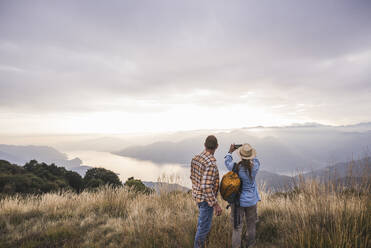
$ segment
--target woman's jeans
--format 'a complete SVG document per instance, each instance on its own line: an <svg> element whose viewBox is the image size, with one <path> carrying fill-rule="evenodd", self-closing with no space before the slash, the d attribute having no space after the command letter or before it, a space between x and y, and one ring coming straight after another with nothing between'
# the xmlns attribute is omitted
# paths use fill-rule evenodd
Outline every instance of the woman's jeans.
<svg viewBox="0 0 371 248"><path fill-rule="evenodd" d="M246 225L247 229L246 234L246 247L250 247L251 245L255 244L256 226L257 216L257 205L256 205L249 207L239 207L237 208L237 212L240 216L240 222L235 229L234 224L234 212L235 204L231 204L231 222L233 227L232 240L232 248L237 248L241 247L241 239L243 222L246 221Z"/></svg>
<svg viewBox="0 0 371 248"><path fill-rule="evenodd" d="M212 219L213 215L213 208L208 205L206 201L205 201L198 203L199 211L198 221L197 230L194 243L194 248L196 248L203 247L206 240L208 234L211 228Z"/></svg>

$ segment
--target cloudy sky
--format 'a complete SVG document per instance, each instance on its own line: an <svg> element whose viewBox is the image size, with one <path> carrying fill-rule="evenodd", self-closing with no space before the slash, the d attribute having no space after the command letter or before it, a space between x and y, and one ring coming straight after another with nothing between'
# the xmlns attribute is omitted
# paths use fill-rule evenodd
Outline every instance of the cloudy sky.
<svg viewBox="0 0 371 248"><path fill-rule="evenodd" d="M337 125L371 121L371 1L366 0L300 1L264 1L219 1L215 0L179 1L80 0L76 1L0 0L0 133L7 134L32 133L112 133L169 131L180 130L228 128L261 125L288 125L292 123L316 122Z"/></svg>

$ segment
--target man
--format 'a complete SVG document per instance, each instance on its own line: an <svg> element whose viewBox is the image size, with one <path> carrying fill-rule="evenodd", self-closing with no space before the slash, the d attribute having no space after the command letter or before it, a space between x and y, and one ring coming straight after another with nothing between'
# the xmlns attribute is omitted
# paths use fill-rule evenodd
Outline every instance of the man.
<svg viewBox="0 0 371 248"><path fill-rule="evenodd" d="M198 205L199 211L197 230L194 243L194 248L203 247L207 236L211 228L213 210L218 217L222 211L217 201L217 195L219 187L219 174L214 155L215 151L218 147L218 143L216 137L211 135L206 138L204 145L206 149L191 160L191 175L190 177L192 181L192 196Z"/></svg>

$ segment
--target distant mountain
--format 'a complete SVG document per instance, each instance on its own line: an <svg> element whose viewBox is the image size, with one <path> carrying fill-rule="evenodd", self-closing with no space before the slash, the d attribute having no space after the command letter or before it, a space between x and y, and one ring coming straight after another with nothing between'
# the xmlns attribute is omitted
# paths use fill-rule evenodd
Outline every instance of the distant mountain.
<svg viewBox="0 0 371 248"><path fill-rule="evenodd" d="M193 145L198 141L194 140L186 140L178 143L168 141L158 142L149 145L141 146L136 146L130 147L118 152L113 152L114 154L124 156L131 157L142 160L149 160L156 163L160 164L167 163L176 163L185 164L189 163L192 154L195 154L199 147Z"/></svg>
<svg viewBox="0 0 371 248"><path fill-rule="evenodd" d="M85 165L82 165L77 167L73 167L67 168L70 170L78 173L79 174L83 177L84 177L86 173L89 169L93 168L93 167Z"/></svg>
<svg viewBox="0 0 371 248"><path fill-rule="evenodd" d="M0 159L3 160L9 161L10 163L22 165L32 160L36 160L39 162L43 162L49 164L53 163L66 168L77 172L83 176L88 169L92 167L86 165L82 165L81 159L77 158L69 160L66 154L62 153L55 149L51 147L45 146L22 146L8 145L0 144Z"/></svg>
<svg viewBox="0 0 371 248"><path fill-rule="evenodd" d="M281 175L262 170L260 171L259 171L256 178L256 182L259 186L264 188L265 190L272 191L284 191L290 189L293 185L293 177Z"/></svg>
<svg viewBox="0 0 371 248"><path fill-rule="evenodd" d="M258 152L258 155L265 169L273 172L286 171L292 168L292 165L296 165L300 168L304 167L308 164L314 163L304 156L291 149L274 137L259 138L249 135L242 131L237 130L229 133L221 133L217 134L220 146L215 155L220 167L225 167L221 165L226 151L228 151L229 144L234 142L238 143L242 143L246 140L255 146ZM203 136L184 140L179 142L157 142L149 145L132 147L113 153L122 156L131 157L142 160L149 160L158 164L171 163L177 163L188 167L193 156L203 150L203 144L205 137ZM278 161L277 154L281 157Z"/></svg>
<svg viewBox="0 0 371 248"><path fill-rule="evenodd" d="M178 184L174 184L161 182L157 182L143 181L143 184L150 188L154 189L157 193L158 192L162 190L166 192L179 191L184 192L188 192L190 189L186 187L182 186Z"/></svg>
<svg viewBox="0 0 371 248"><path fill-rule="evenodd" d="M55 161L62 161L64 162L68 160L67 156L64 154L51 147L45 146L24 146L6 145L2 144L4 145L0 145L0 156L11 156L12 159L17 161L20 165L33 159L36 159L47 163ZM10 160L13 164L15 162Z"/></svg>
<svg viewBox="0 0 371 248"><path fill-rule="evenodd" d="M2 160L11 161L13 163L17 164L21 164L24 163L20 161L20 159L15 156L2 151L0 151L0 159Z"/></svg>
<svg viewBox="0 0 371 248"><path fill-rule="evenodd" d="M286 190L292 187L293 183L293 177L286 176L268 172L263 170L258 173L256 180L257 184L262 187L266 190L271 191L277 191ZM142 181L147 186L158 191L162 189L166 191L178 191L187 192L191 189L177 184L172 184L168 183L158 182ZM225 173L221 173L220 172L221 176Z"/></svg>
<svg viewBox="0 0 371 248"><path fill-rule="evenodd" d="M176 163L188 166L193 156L203 150L203 144L204 140L208 134L215 134L219 142L219 147L215 155L221 169L223 166L223 158L231 143L249 143L256 148L263 169L267 171L279 173L287 173L294 172L298 169L302 171L314 170L325 167L327 165L335 163L365 156L371 146L371 125L367 123L350 126L342 126L338 127L322 125L314 123L309 124L284 127L261 127L237 129L230 131L199 133L196 135L190 133L189 138L175 141L164 140L147 145L132 146L112 153L122 156L130 157L142 160L149 160L159 164L172 163ZM183 133L183 138L188 136Z"/></svg>
<svg viewBox="0 0 371 248"><path fill-rule="evenodd" d="M303 174L304 177L318 180L321 182L326 182L330 180L334 180L345 181L349 180L349 178L354 178L371 177L371 157L366 157L363 159L354 161L338 163L332 166L326 167L327 168L317 170Z"/></svg>
<svg viewBox="0 0 371 248"><path fill-rule="evenodd" d="M361 123L351 125L341 126L338 128L340 129L350 130L358 132L362 132L366 131L371 130L371 122L365 122Z"/></svg>
<svg viewBox="0 0 371 248"><path fill-rule="evenodd" d="M314 170L310 172L291 177L292 176L286 176L274 174L263 170L259 172L257 176L256 181L258 185L264 185L264 188L271 191L284 191L293 187L295 182L299 181L301 176L305 179L313 179L318 181L322 183L326 183L330 181L334 182L336 186L337 185L347 186L361 183L363 182L367 182L371 184L371 158L369 157L362 158L364 159L354 161L337 163L336 165L326 167L322 169Z"/></svg>
<svg viewBox="0 0 371 248"><path fill-rule="evenodd" d="M315 179L323 183L332 180L337 185L347 186L357 184L362 182L366 179L371 184L371 160L367 157L361 160L350 162L346 162L338 163L332 166L327 167L323 169L314 170L314 171L299 175L307 179ZM261 190L265 190L273 192L285 191L294 188L295 182L299 180L299 176L289 176L281 175L265 171L266 170L260 170L257 175L256 182ZM190 188L184 187L178 184L174 184L155 182L150 182L143 182L146 186L156 190L162 189L166 191L181 191L186 192L190 190ZM225 173L222 171L221 176Z"/></svg>

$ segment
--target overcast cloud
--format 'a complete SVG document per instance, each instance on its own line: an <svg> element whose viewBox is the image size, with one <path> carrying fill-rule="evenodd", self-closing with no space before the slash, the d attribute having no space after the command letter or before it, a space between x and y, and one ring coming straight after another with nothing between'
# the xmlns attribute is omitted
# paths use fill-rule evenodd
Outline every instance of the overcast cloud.
<svg viewBox="0 0 371 248"><path fill-rule="evenodd" d="M166 111L177 106L191 103L195 106L215 109L236 105L259 106L262 111L269 111L278 115L295 115L299 121L304 119L342 124L369 121L371 116L371 1L366 0L354 1L217 1L213 0L207 1L97 1L37 1L0 0L0 113L4 116L17 113L25 115L59 113L81 113L105 111L117 111L146 114Z"/></svg>

